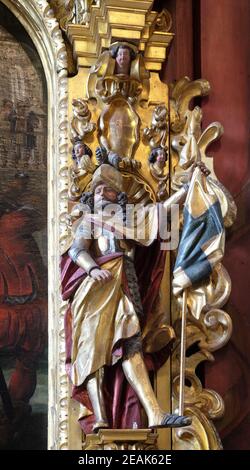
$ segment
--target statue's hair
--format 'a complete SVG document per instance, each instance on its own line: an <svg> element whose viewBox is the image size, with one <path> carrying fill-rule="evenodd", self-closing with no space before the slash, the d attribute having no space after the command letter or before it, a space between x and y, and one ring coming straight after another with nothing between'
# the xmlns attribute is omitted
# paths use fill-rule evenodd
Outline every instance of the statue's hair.
<svg viewBox="0 0 250 470"><path fill-rule="evenodd" d="M81 198L80 197L80 202L83 204L88 205L92 213L94 210L94 193L92 192L83 192Z"/></svg>

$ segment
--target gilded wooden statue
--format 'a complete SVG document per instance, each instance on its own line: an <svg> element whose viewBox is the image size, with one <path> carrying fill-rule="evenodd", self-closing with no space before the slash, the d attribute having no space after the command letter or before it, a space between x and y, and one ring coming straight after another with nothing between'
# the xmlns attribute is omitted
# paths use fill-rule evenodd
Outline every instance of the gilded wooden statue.
<svg viewBox="0 0 250 470"><path fill-rule="evenodd" d="M74 386L74 397L82 404L82 415L83 429L96 432L99 428L119 427L123 428L142 427L139 401L146 412L149 427L183 427L191 423L191 418L176 414L164 412L159 405L149 379L144 357L143 332L143 324L147 322L147 314L143 307L143 301L137 274L136 265L142 264L142 255L135 261L136 244L142 247L150 246L157 241L158 223L158 204L148 205L141 215L145 220L146 232L140 236L142 219L136 226L127 223L127 209L129 202L129 195L124 191L122 172L118 167L133 157L133 149L137 144L138 126L134 127L132 116L137 116L129 103L138 100L141 90L139 79L135 81L130 74L132 60L142 61L127 44L117 44L104 54L107 64L114 56L115 62L111 74L97 79L94 93L106 104L101 118L105 123L103 128L99 128L100 142L103 146L96 149L97 161L101 162L92 174L90 191L81 193L80 202L73 209L73 216L79 215L73 241L65 259L65 270L63 282L64 296L71 299L66 322L66 334L69 345L67 366L70 378ZM75 141L76 126L73 119L74 158L82 167L91 170L89 160L91 156L88 147L81 141L83 132L78 132L79 142ZM168 347L173 341L174 334L170 326L165 338L165 344L156 344L150 354L160 351L163 358L148 358L155 370L167 356ZM170 199L166 200L162 206L166 213L170 210L171 204L182 201L187 191L187 184ZM130 386L123 404L121 403L123 375ZM103 64L102 60L91 72L90 78L99 71ZM159 267L150 262L148 267L152 272ZM84 176L80 169L74 169L74 175ZM160 247L155 247L155 254L161 258ZM112 208L119 214L116 221L112 215ZM92 412L91 419L92 429L88 427L88 416ZM120 388L120 398L115 395L116 388ZM153 292L156 288L155 282L150 288ZM81 154L81 161L85 157L83 164L78 161ZM103 114L109 117L103 120Z"/></svg>
<svg viewBox="0 0 250 470"><path fill-rule="evenodd" d="M155 316L148 304L149 299L157 296L157 290L162 280L163 270L156 274L165 261L165 253L160 235L160 212L170 213L171 205L184 203L189 187L188 181L171 197L160 203L141 205L140 211L133 203L128 191L124 189L122 169L139 173L140 164L131 166L138 142L140 119L131 103L137 103L143 90L139 77L131 77L132 62L140 63L143 72L143 58L135 54L135 47L119 42L102 54L98 64L90 72L90 83L95 84L88 94L104 103L98 128L100 146L96 150L96 159L99 166L94 167L91 161L92 152L83 141L86 133L95 131L95 124L85 123L84 130L72 119L72 134L74 166L72 172L73 180L77 177L80 199L71 212L71 216L74 220L73 241L63 260L63 296L71 301L66 317L67 368L73 387L73 397L80 402L82 413L79 420L85 432L96 432L101 428L121 428L146 427L140 412L140 403L146 412L148 427L184 427L191 424L191 417L164 411L160 407L149 379L148 369L156 371L167 358L175 335L170 325L166 326L165 338L148 345L148 338L144 336L144 329L150 316ZM149 157L152 175L161 177L166 161L165 139L163 135L163 147L156 141ZM89 191L80 191L80 180L89 172L91 176ZM80 105L89 121L92 116L85 102L74 99L73 106ZM195 167L205 176L210 173L203 164L197 162L191 169L191 176ZM75 193L71 188L71 197L75 200ZM162 128L166 133L166 125Z"/></svg>
<svg viewBox="0 0 250 470"><path fill-rule="evenodd" d="M161 83L158 73L172 39L170 15L166 11L159 13L139 8L135 13L124 0L118 12L105 2L90 4L87 23L68 24L66 31L75 51L79 72L70 87L72 100L70 137L72 146L69 171L67 229L62 240L62 293L65 304L65 343L66 369L71 388L69 429L73 429L73 419L78 420L83 434L75 440L86 449L157 448L157 434L150 431L158 428L160 448L165 448L160 428L173 428L171 449L196 448L220 448L221 444L212 421L224 412L223 403L217 393L203 388L196 369L199 362L212 358L211 352L226 344L231 334L231 320L221 308L230 294L230 278L221 263L224 254L225 228L233 223L236 211L232 197L215 177L212 161L207 155L207 146L222 135L222 127L215 122L202 131L202 112L200 106L192 107L194 97L208 95L210 88L208 82L202 79L192 82L186 77L168 86ZM195 343L199 351L187 356L186 351ZM107 11L111 20L106 31L100 26L107 23ZM125 32L124 19L129 11L129 23ZM139 437L138 430L148 430L147 434Z"/></svg>

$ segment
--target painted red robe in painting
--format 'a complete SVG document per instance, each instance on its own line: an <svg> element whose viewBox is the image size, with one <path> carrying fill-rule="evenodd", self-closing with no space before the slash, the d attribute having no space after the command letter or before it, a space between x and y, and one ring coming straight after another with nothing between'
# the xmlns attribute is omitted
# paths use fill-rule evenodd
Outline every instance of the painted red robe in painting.
<svg viewBox="0 0 250 470"><path fill-rule="evenodd" d="M45 290L46 281L44 267L38 246L32 233L40 229L40 215L32 208L5 201L1 206L0 229L0 353L5 355L11 353L17 359L16 368L11 377L9 387L13 400L19 400L28 401L34 392L36 384L36 373L37 359L44 349L47 335L47 304Z"/></svg>

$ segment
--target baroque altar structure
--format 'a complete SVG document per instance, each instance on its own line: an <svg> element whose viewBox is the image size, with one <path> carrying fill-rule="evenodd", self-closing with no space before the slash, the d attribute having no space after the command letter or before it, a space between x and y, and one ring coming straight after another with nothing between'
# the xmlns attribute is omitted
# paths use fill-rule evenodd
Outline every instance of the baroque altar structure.
<svg viewBox="0 0 250 470"><path fill-rule="evenodd" d="M208 152L209 145L223 135L223 126L216 121L203 128L200 100L210 94L210 83L204 78L193 81L187 77L177 77L174 83L164 84L160 78L162 67L168 57L174 38L171 15L165 8L162 12L154 11L152 0L126 0L116 1L44 0L3 0L4 4L16 15L27 30L36 46L45 70L48 89L48 149L49 215L49 419L48 448L62 450L162 449L185 450L215 450L223 448L214 423L226 412L223 401L217 391L205 388L203 362L216 360L216 351L226 345L232 333L232 321L223 308L230 295L231 284L229 275L223 264L223 241L220 247L220 255L211 261L211 270L204 279L186 284L186 312L185 337L182 336L183 290L177 289L172 277L178 251L178 243L172 240L174 229L169 222L164 240L168 248L164 252L164 259L151 248L143 264L139 258L137 273L143 310L148 309L147 320L141 326L142 350L150 365L157 356L157 366L149 367L151 384L160 407L173 415L178 415L180 391L184 400L182 414L191 419L183 426L166 428L154 426L150 430L144 411L140 425L135 418L130 427L101 426L92 429L79 425L79 419L93 416L92 410L72 398L72 384L67 373L67 329L65 325L69 304L72 300L72 291L62 299L60 260L71 247L84 213L82 196L95 191L97 175L100 183L104 183L103 168L110 167L110 187L126 194L130 204L139 204L145 208L162 204L172 197L174 202L179 202L178 195L191 190L194 172L201 168L201 191L197 191L195 208L198 212L204 202L202 191L212 194L220 208L224 231L232 225L236 216L236 207L232 197L215 175L212 158ZM181 206L178 221L181 231L183 227L183 206ZM90 307L94 309L97 299L93 294ZM91 264L86 271L89 276L96 266ZM42 32L42 42L36 32L38 26ZM92 335L91 327L85 334ZM81 337L84 342L84 330Z"/></svg>

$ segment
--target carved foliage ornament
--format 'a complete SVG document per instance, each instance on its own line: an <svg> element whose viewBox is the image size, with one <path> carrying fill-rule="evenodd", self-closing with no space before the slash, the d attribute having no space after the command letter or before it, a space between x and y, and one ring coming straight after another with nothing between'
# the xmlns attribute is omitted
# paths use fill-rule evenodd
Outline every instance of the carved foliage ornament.
<svg viewBox="0 0 250 470"><path fill-rule="evenodd" d="M168 195L167 183L169 178L168 170L166 164L168 157L168 150L167 141L169 129L169 115L168 110L165 104L160 104L153 110L151 128L144 128L143 134L145 143L150 145L151 149L151 152L148 160L151 174L154 179L158 182L158 186L157 197L159 201L165 199Z"/></svg>
<svg viewBox="0 0 250 470"><path fill-rule="evenodd" d="M229 298L231 287L230 277L222 264L218 263L214 268L209 278L196 287L190 287L187 292L187 305L188 313L186 333L186 351L195 346L195 352L186 358L185 377L185 405L186 413L193 416L192 424L187 430L173 431L174 441L173 445L175 449L221 449L221 442L212 421L223 416L225 410L223 400L215 391L204 389L197 373L197 365L206 360L213 361L215 357L210 353L224 346L230 338L232 333L232 323L229 315L221 309ZM216 122L211 124L203 131L201 130L202 112L198 106L190 110L190 104L195 96L206 96L211 88L206 80L197 80L193 83L186 77L171 87L170 103L171 155L173 176L171 182L172 189L176 191L184 182L189 182L192 165L198 161L202 161L211 169L211 175L207 178L220 203L225 227L231 226L236 216L236 206L230 194L217 179L213 171L212 160L207 154L207 150L210 144L221 136L223 132L222 126ZM175 329L178 333L179 343L176 344L172 360L173 368L173 405L175 409L178 405L179 384L180 375L179 371L180 363L180 311L183 300L180 294L174 301L173 317Z"/></svg>

